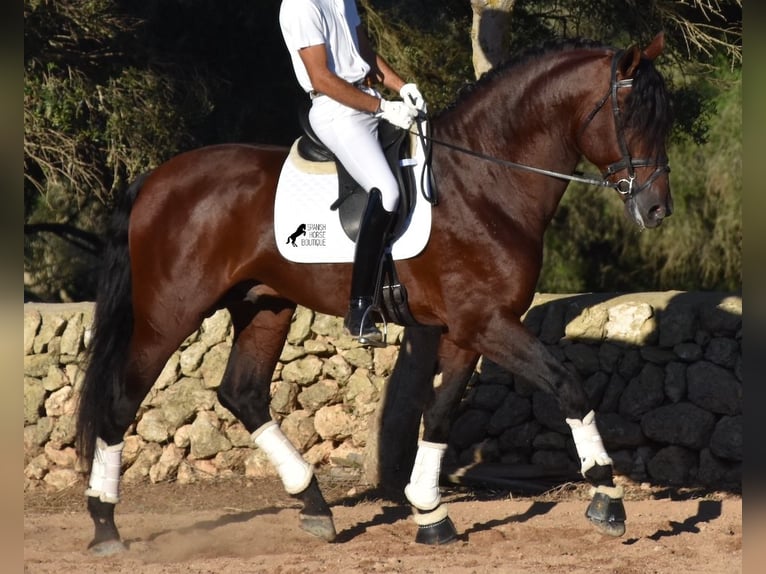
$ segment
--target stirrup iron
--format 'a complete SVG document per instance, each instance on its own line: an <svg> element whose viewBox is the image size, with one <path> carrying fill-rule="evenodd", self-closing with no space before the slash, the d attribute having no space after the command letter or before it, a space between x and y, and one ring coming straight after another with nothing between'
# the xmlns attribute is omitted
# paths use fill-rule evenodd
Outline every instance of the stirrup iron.
<svg viewBox="0 0 766 574"><path fill-rule="evenodd" d="M385 347L387 344L387 322L378 305L373 301L364 312L361 320L358 333L352 333L351 336L358 340L361 344L377 347ZM381 331L376 328L374 321L372 324L375 328L376 333L379 333L381 337L379 341L377 338L369 338L369 333L366 337L363 333L363 330L370 313L375 313L380 317L383 324L383 330Z"/></svg>

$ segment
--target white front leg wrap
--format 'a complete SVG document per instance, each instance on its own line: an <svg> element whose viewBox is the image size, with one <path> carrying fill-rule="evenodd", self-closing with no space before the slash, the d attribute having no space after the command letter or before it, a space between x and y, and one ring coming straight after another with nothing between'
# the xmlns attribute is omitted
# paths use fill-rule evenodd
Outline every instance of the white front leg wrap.
<svg viewBox="0 0 766 574"><path fill-rule="evenodd" d="M581 472L583 475L596 464L603 465L612 465L612 460L607 454L595 422L595 413L591 410L582 420L574 419L566 419L567 424L570 426L576 447L581 463Z"/></svg>
<svg viewBox="0 0 766 574"><path fill-rule="evenodd" d="M98 498L103 502L115 504L119 502L119 486L121 467L121 460L124 442L109 446L99 437L96 444L89 482L89 486L85 495Z"/></svg>
<svg viewBox="0 0 766 574"><path fill-rule="evenodd" d="M418 444L418 450L409 482L404 491L407 498L412 505L419 510L428 511L434 510L440 503L441 499L439 487L439 479L442 459L447 448L446 444L428 442L421 440Z"/></svg>
<svg viewBox="0 0 766 574"><path fill-rule="evenodd" d="M305 461L297 450L282 432L276 421L269 421L250 435L254 443L266 453L270 461L276 469L282 481L286 491L290 494L300 493L308 487L313 476L313 467Z"/></svg>

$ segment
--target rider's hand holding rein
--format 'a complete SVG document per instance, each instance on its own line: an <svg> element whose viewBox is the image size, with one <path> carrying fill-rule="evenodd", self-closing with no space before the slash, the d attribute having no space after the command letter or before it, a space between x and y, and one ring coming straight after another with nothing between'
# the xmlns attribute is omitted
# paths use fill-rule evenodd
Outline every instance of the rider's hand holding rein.
<svg viewBox="0 0 766 574"><path fill-rule="evenodd" d="M417 112L414 108L410 106L405 102L385 100L381 98L379 110L375 115L402 129L409 129L413 122Z"/></svg>
<svg viewBox="0 0 766 574"><path fill-rule="evenodd" d="M426 114L426 103L424 98L414 83L407 83L400 88L399 93L403 101L389 101L381 98L379 110L376 115L394 125L403 129L409 129L415 118L420 114Z"/></svg>
<svg viewBox="0 0 766 574"><path fill-rule="evenodd" d="M405 104L417 113L420 112L427 113L427 108L426 103L424 98L417 87L417 85L413 83L407 83L398 91Z"/></svg>

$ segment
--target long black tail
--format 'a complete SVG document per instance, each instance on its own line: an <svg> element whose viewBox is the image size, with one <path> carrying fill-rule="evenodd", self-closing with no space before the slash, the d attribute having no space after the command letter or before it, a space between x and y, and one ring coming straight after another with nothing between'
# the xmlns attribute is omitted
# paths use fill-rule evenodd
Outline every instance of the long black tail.
<svg viewBox="0 0 766 574"><path fill-rule="evenodd" d="M147 175L143 174L137 178L121 197L113 214L101 264L91 340L87 352L87 367L79 400L76 431L76 448L84 467L89 468L94 453L96 441L100 434L106 417L110 416L114 398L122 393L124 373L133 327L133 314L130 257L128 245L128 228L131 209Z"/></svg>

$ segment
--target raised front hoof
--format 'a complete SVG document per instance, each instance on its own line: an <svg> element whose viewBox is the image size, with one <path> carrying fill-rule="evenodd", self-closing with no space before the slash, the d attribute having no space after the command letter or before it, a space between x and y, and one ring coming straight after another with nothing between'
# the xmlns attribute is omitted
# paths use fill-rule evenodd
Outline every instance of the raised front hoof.
<svg viewBox="0 0 766 574"><path fill-rule="evenodd" d="M99 542L91 542L88 549L91 553L97 556L104 556L104 557L116 555L127 551L127 547L119 540L106 540Z"/></svg>
<svg viewBox="0 0 766 574"><path fill-rule="evenodd" d="M456 530L453 523L449 517L445 518L433 524L425 525L419 525L416 537L416 543L430 545L441 545L450 543L455 541L458 537Z"/></svg>
<svg viewBox="0 0 766 574"><path fill-rule="evenodd" d="M603 493L596 492L593 497L587 509L585 514L589 521L597 527L601 532L610 536L617 537L624 535L626 529L625 524L626 515L622 499L612 498Z"/></svg>
<svg viewBox="0 0 766 574"><path fill-rule="evenodd" d="M300 527L305 531L328 542L333 542L337 535L332 516L318 515L310 515L300 514Z"/></svg>

